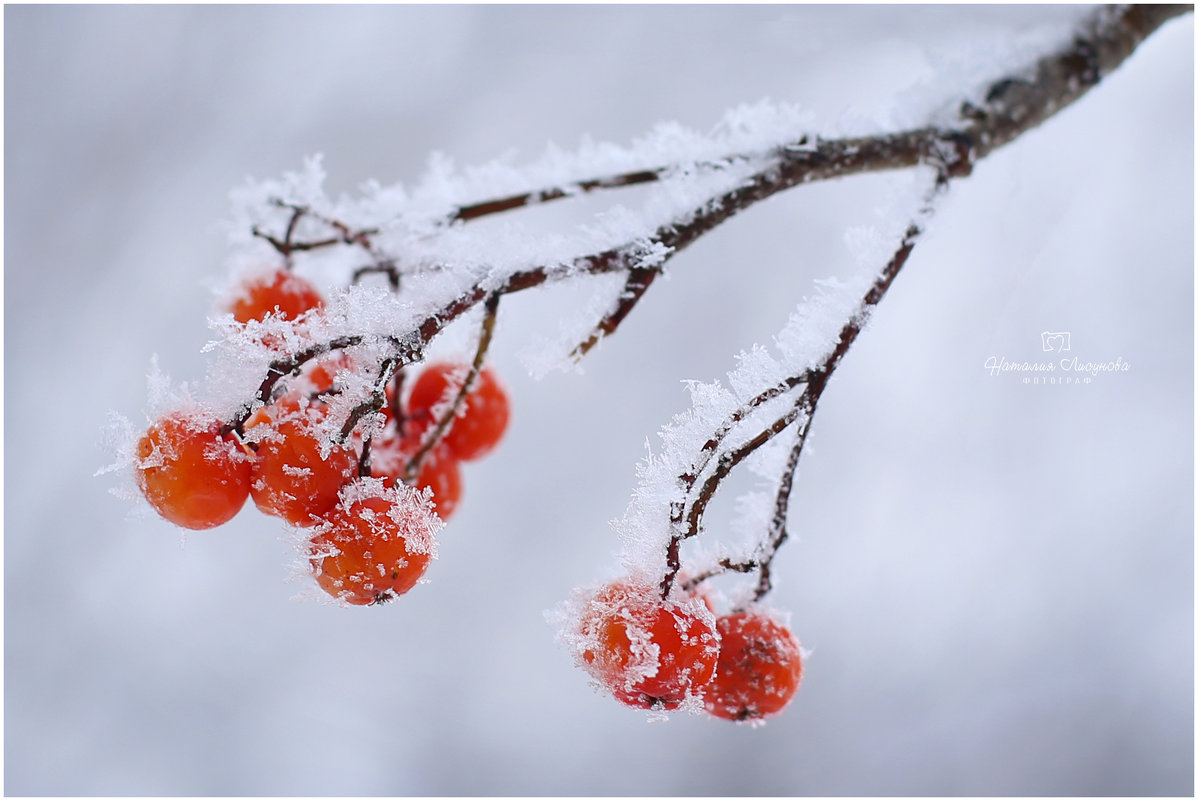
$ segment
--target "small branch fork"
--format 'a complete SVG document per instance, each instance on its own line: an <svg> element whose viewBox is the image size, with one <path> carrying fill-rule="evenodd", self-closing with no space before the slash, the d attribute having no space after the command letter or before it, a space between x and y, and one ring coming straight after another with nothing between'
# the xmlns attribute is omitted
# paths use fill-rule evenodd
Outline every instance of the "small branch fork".
<svg viewBox="0 0 1198 801"><path fill-rule="evenodd" d="M922 230L915 222L907 228L898 248L862 298L854 315L840 330L835 345L819 367L788 379L752 399L729 416L702 447L693 469L677 478L682 498L671 506L671 532L666 551L666 571L660 586L662 599L669 596L681 568L681 543L702 532L702 515L723 480L750 454L799 420L796 439L780 480L770 529L754 557L741 563L723 559L717 567L694 576L683 584L683 589L692 589L703 581L726 571L747 573L757 569L759 578L755 601L769 592L771 563L778 548L788 536L786 525L789 499L794 476L816 407L832 375L859 334L870 312L884 296L908 258ZM726 437L764 403L800 386L804 387L789 410L739 447L723 451L715 462L715 466L701 485L697 485L699 476L708 468ZM939 192L948 185L939 181L933 192ZM930 199L922 214L931 214Z"/></svg>
<svg viewBox="0 0 1198 801"><path fill-rule="evenodd" d="M224 428L241 433L255 403L269 403L278 382L289 375L298 375L307 362L329 352L370 343L382 345L385 352L380 377L389 370L399 384L406 366L423 359L425 348L443 329L481 303L486 305L482 340L464 387L449 411L455 410L476 377L491 337L495 309L501 296L586 274L627 273L624 291L587 338L575 347L571 357L582 358L604 337L613 334L649 288L667 260L733 216L778 192L811 182L925 165L936 169L938 186L970 174L976 163L1077 100L1123 62L1139 44L1169 19L1192 11L1192 6L1106 6L1092 13L1070 43L1019 72L992 82L980 103L962 102L956 124L944 127L930 126L874 136L827 140L802 137L760 155L734 154L714 164L740 161L761 166L735 188L712 197L684 217L662 224L648 238L656 256L646 262L644 239L578 258L567 265L535 265L511 272L499 282L479 283L431 314L409 331L389 336L344 335L272 361L254 398ZM678 522L683 539L697 531L702 512L719 479L763 442L800 419L796 451L801 451L815 406L833 370L858 334L864 314L846 323L835 349L821 368L793 378L778 394L805 386L793 409L739 449L721 452L715 469L696 491L693 478L682 477L685 491L695 497ZM383 273L397 290L402 272L396 260L380 250L375 240L378 228L357 228L303 206L278 200L276 204L293 212L281 238L254 227L253 234L272 244L290 269L293 253L347 245L363 248L373 262L354 273L354 281L371 272ZM461 206L445 217L444 226L462 224L488 215L585 193L660 181L675 173L675 167L655 167ZM785 502L780 500L777 512L783 522L775 525L761 550L751 561L722 564L723 570L759 571L761 594L769 589L769 566L778 545L785 539ZM881 299L909 253L921 229L913 225L890 263L861 302L865 312ZM306 215L330 229L327 237L297 242L298 222ZM436 442L433 434L406 468L411 474ZM716 432L710 449L701 452L704 467L719 449L726 433ZM667 594L679 570L675 553L661 587ZM378 408L376 391L354 419ZM435 428L442 432L452 418L446 415ZM794 469L783 478L788 490Z"/></svg>

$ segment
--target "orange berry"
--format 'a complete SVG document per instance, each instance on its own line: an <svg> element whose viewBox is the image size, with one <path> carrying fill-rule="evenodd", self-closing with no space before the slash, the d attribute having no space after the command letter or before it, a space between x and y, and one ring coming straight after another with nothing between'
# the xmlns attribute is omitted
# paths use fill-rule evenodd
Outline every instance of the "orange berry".
<svg viewBox="0 0 1198 801"><path fill-rule="evenodd" d="M306 374L313 388L318 392L326 392L332 388L338 373L352 370L354 366L354 359L342 349L327 354L316 360Z"/></svg>
<svg viewBox="0 0 1198 801"><path fill-rule="evenodd" d="M444 437L444 441L457 458L464 461L476 460L486 455L499 443L506 429L510 414L508 395L492 369L487 367L481 370L474 387L464 401L463 408ZM414 419L430 417L435 406L452 401L458 391L468 370L467 366L441 362L428 365L417 378L409 398L410 415Z"/></svg>
<svg viewBox="0 0 1198 801"><path fill-rule="evenodd" d="M381 495L364 497L352 502L339 504L329 513L327 525L311 540L310 561L318 584L327 593L355 605L379 603L404 594L416 584L426 571L432 557L435 520L427 508L409 488L385 490Z"/></svg>
<svg viewBox="0 0 1198 801"><path fill-rule="evenodd" d="M296 417L285 417L279 422L273 423L257 443L257 453L253 463L250 491L256 505L264 513L280 517L297 526L313 526L337 503L339 489L357 474L357 457L352 449L341 446L332 447L326 459L321 457L321 442L314 427L317 411Z"/></svg>
<svg viewBox="0 0 1198 801"><path fill-rule="evenodd" d="M701 602L692 598L663 600L655 587L616 581L600 589L587 603L581 622L581 665L623 704L644 709L667 710L676 709L689 698L698 696L714 676L721 643L711 614Z"/></svg>
<svg viewBox="0 0 1198 801"><path fill-rule="evenodd" d="M800 645L788 628L762 610L740 612L719 618L717 626L721 639L721 649L715 678L706 690L705 707L710 714L720 718L739 721L764 718L777 714L791 701L801 683L802 669Z"/></svg>
<svg viewBox="0 0 1198 801"><path fill-rule="evenodd" d="M416 479L415 486L421 489L428 488L432 493L432 499L436 507L436 512L442 520L448 520L456 509L461 499L463 487L460 465L457 459L443 449L435 449L425 461Z"/></svg>
<svg viewBox="0 0 1198 801"><path fill-rule="evenodd" d="M297 419L303 416L303 411L308 408L317 408L307 404L298 392L288 392L273 402L260 407L246 420L245 427L247 431L261 425L277 424L288 419ZM259 434L251 435L251 440Z"/></svg>
<svg viewBox="0 0 1198 801"><path fill-rule="evenodd" d="M238 288L237 293L230 305L230 309L236 321L243 324L253 320L261 321L268 315L274 315L282 319L293 320L310 310L322 308L324 304L323 296L311 283L287 269L278 269L270 273L246 279Z"/></svg>
<svg viewBox="0 0 1198 801"><path fill-rule="evenodd" d="M239 448L232 437L220 435L221 421L205 415L176 412L155 422L140 439L137 446L136 480L145 498L162 517L175 524L190 529L208 529L229 521L243 506L250 490L251 461Z"/></svg>

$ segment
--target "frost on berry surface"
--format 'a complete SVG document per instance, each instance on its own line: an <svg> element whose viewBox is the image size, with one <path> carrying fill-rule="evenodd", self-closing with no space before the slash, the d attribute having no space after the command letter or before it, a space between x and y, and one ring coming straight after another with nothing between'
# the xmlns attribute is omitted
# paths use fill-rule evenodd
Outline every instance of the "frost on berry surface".
<svg viewBox="0 0 1198 801"><path fill-rule="evenodd" d="M664 719L666 711L701 712L703 689L712 680L720 647L713 613L700 598L679 592L662 599L657 583L648 575L628 576L604 584L579 589L549 617L558 627L559 640L570 650L578 666L590 675L597 689L608 693L625 705L647 711L652 719Z"/></svg>
<svg viewBox="0 0 1198 801"><path fill-rule="evenodd" d="M400 483L389 485L379 478L359 478L343 487L337 504L317 525L296 537L304 577L313 577L325 594L322 599L355 606L383 603L407 592L425 580L424 575L436 554L436 536L444 524L434 511L428 493ZM310 590L304 595L319 597Z"/></svg>
<svg viewBox="0 0 1198 801"><path fill-rule="evenodd" d="M707 689L704 704L708 712L716 717L757 725L778 714L791 702L801 683L805 654L783 617L775 611L759 605L751 605L741 611L721 617L716 624L721 637L721 650L715 678Z"/></svg>
<svg viewBox="0 0 1198 801"><path fill-rule="evenodd" d="M381 499L389 504L383 515L401 530L411 552L436 557L436 538L445 525L436 513L429 493L400 482L390 485L381 478L359 478L343 486L339 498L339 505L346 508L374 499ZM377 514L369 510L362 513L367 516Z"/></svg>

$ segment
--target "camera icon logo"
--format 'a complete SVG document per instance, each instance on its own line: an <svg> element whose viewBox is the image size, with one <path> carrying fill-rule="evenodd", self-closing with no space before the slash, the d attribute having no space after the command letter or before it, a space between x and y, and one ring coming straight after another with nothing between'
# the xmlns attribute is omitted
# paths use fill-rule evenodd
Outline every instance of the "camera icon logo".
<svg viewBox="0 0 1198 801"><path fill-rule="evenodd" d="M1042 351L1047 352L1063 352L1071 350L1071 336L1070 332L1052 332L1046 331L1041 334Z"/></svg>

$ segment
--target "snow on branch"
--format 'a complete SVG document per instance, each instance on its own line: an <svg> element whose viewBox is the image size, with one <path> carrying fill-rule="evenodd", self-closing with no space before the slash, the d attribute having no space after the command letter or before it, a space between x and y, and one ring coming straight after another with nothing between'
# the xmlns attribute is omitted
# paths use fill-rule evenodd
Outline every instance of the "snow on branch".
<svg viewBox="0 0 1198 801"><path fill-rule="evenodd" d="M612 308L569 353L576 360L617 329L671 258L725 221L776 193L810 182L924 165L934 167L941 182L970 174L974 164L1080 98L1133 52L1136 46L1164 22L1187 11L1185 6L1104 7L1093 13L1068 44L1016 73L994 79L976 99L963 101L952 122L878 135L827 140L800 133L771 148L581 180L564 180L555 186L457 206L430 223L426 206L413 202L401 188L376 192L360 204L340 203L355 222L343 221L337 214L314 211L319 205L337 207L319 193L319 165L289 185L263 184L272 206L285 213L277 237L260 224L251 225L253 235L270 243L283 256L348 245L360 247L370 261L356 275L371 271L388 273L393 285L427 283L422 316L408 320L405 332L391 339L416 344L400 356L403 364L421 358L424 347L448 325L492 295L504 295L583 275L625 273L627 282ZM487 215L590 192L639 184L667 184L664 220L652 224L652 217L613 224L612 229L545 246L524 241L481 249L461 224ZM800 117L785 111L757 109L767 131L776 132L779 119L796 120ZM278 366L294 369L325 350L310 348ZM328 349L357 344L350 331L329 340ZM295 236L301 221L323 234L307 240ZM491 263L479 261L479 252L500 252ZM598 237L606 246L577 252ZM276 195L313 194L315 202ZM691 150L710 154L711 142L704 142ZM459 280L444 280L452 272Z"/></svg>

